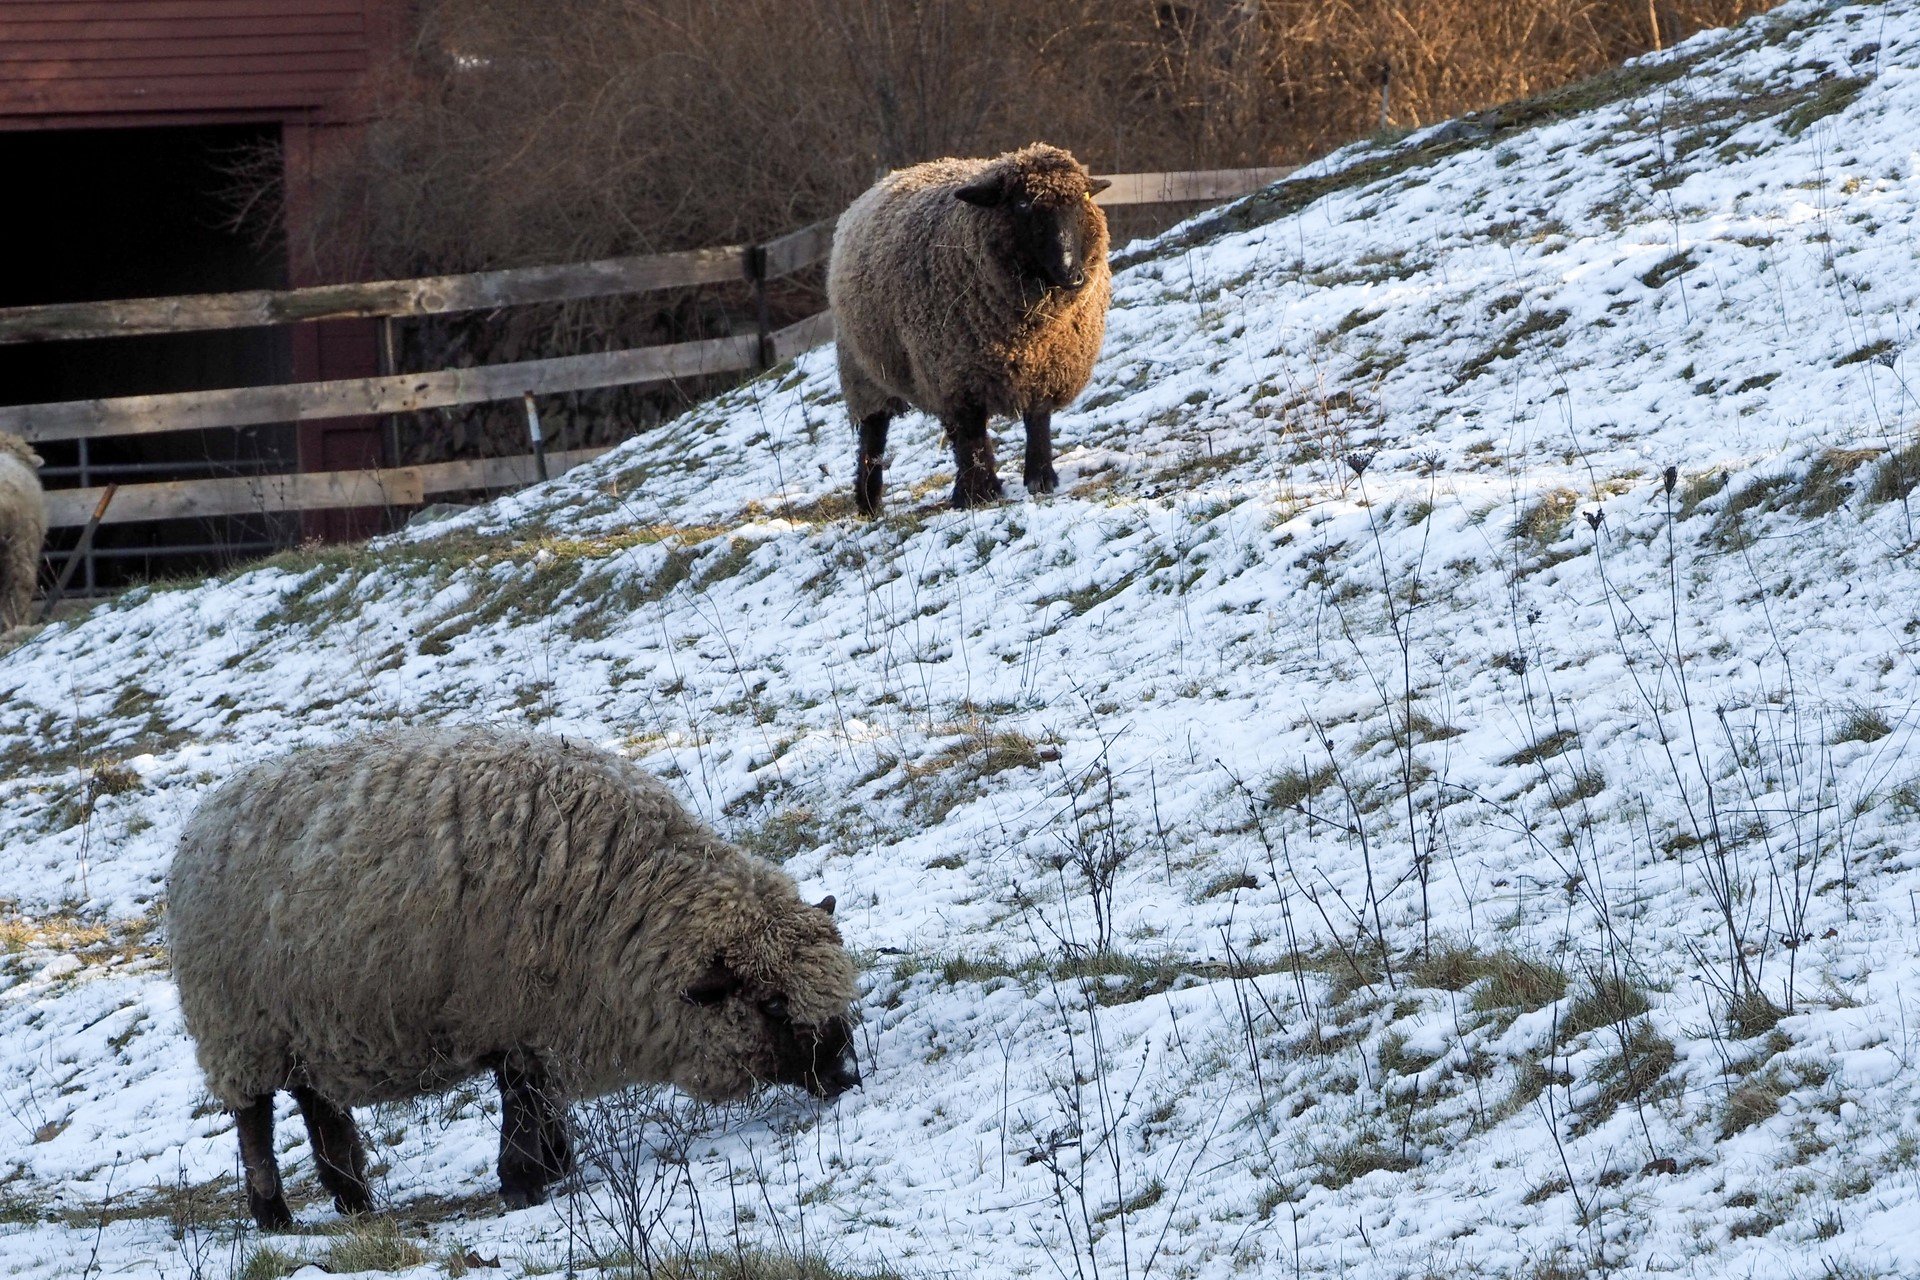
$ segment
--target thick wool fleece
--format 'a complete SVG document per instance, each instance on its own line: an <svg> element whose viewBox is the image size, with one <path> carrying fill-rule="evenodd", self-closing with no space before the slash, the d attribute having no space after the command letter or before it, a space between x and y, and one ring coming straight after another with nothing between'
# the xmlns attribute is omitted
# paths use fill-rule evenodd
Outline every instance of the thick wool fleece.
<svg viewBox="0 0 1920 1280"><path fill-rule="evenodd" d="M346 1107L439 1091L499 1060L538 1060L562 1096L588 1097L631 1082L668 1082L704 1099L739 1097L775 1075L772 1044L751 1000L785 995L796 1024L815 1025L848 1012L857 972L828 913L803 903L785 873L732 847L683 809L663 784L630 762L573 740L470 726L398 730L297 753L250 769L213 792L188 823L170 878L170 942L183 1013L211 1092L229 1108L299 1082ZM696 1008L682 994L718 958L744 979L747 999Z"/></svg>
<svg viewBox="0 0 1920 1280"><path fill-rule="evenodd" d="M969 404L999 417L1063 407L1084 389L1103 340L1111 290L1106 219L1090 198L1086 172L1065 150L1038 144L991 159L943 159L894 171L856 200L837 223L827 286L834 313L842 387L855 423L884 408L897 412L906 404L949 421ZM1006 221L996 210L979 208L955 198L955 191L997 169L1012 173L1012 186L1042 203L1070 204L1083 210L1088 233L1085 254L1088 283L1077 292L1045 287L1016 271Z"/></svg>
<svg viewBox="0 0 1920 1280"><path fill-rule="evenodd" d="M43 460L19 437L0 431L0 632L27 622L47 528L45 497L36 471Z"/></svg>

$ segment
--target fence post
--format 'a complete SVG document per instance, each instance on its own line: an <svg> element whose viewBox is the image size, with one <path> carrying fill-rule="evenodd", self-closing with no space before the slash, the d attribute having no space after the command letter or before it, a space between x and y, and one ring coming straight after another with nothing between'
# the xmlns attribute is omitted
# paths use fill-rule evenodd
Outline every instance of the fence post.
<svg viewBox="0 0 1920 1280"><path fill-rule="evenodd" d="M77 450L78 486L82 488L91 487L92 475L89 450L90 442L85 436L76 440ZM96 563L91 551L89 538L88 549L83 559L84 568L83 583L90 598L96 591ZM66 576L70 577L73 568L70 563L66 570ZM62 590L66 584L63 577Z"/></svg>
<svg viewBox="0 0 1920 1280"><path fill-rule="evenodd" d="M384 377L398 373L394 321L393 316L386 316L381 319L380 342L380 372ZM385 423L388 466L396 468L401 465L399 437L399 414L388 414Z"/></svg>
<svg viewBox="0 0 1920 1280"><path fill-rule="evenodd" d="M766 289L767 265L766 247L760 243L747 247L745 262L747 274L754 292L758 341L758 367L761 372L773 366L775 354Z"/></svg>
<svg viewBox="0 0 1920 1280"><path fill-rule="evenodd" d="M1379 127L1383 130L1390 126L1390 88L1391 64L1389 60L1383 60L1380 66L1379 76L1380 92L1380 106Z"/></svg>
<svg viewBox="0 0 1920 1280"><path fill-rule="evenodd" d="M89 567L89 594L91 598L92 565L93 560L91 551L96 532L119 486L110 482L105 488L79 538L42 607L39 621L46 622L63 597L77 565L84 559Z"/></svg>
<svg viewBox="0 0 1920 1280"><path fill-rule="evenodd" d="M523 402L530 440L535 460L538 477L541 482L549 480L549 475L542 431L532 392L523 393Z"/></svg>

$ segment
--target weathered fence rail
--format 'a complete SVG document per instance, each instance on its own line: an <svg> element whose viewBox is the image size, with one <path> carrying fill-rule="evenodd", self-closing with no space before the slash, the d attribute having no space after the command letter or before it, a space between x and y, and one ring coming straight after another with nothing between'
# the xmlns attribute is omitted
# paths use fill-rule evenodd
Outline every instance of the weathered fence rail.
<svg viewBox="0 0 1920 1280"><path fill-rule="evenodd" d="M37 443L398 413L749 370L784 360L832 340L832 318L825 311L776 331L767 324L764 285L826 260L838 218L815 223L760 245L737 245L658 255L414 279L261 291L0 308L0 344L221 330L341 319L418 317L729 282L749 282L759 299L759 331L726 338L464 368L329 381L0 407L0 428ZM418 506L430 493L507 487L537 479L536 459L527 456L363 471L283 474L122 485L104 517L105 523L357 507ZM1285 168L1108 175L1112 185L1097 198L1106 205L1208 202L1245 195L1288 175ZM52 524L63 527L85 524L103 490L80 487L49 492ZM545 455L556 472L605 450L578 450Z"/></svg>
<svg viewBox="0 0 1920 1280"><path fill-rule="evenodd" d="M678 253L415 279L318 286L291 289L0 308L0 344L219 330L337 319L418 317L743 280L746 276L747 246L731 246Z"/></svg>
<svg viewBox="0 0 1920 1280"><path fill-rule="evenodd" d="M250 515L346 507L417 507L433 494L518 487L538 479L535 459L530 454L372 470L283 474L113 486L116 494L100 521L109 524L190 517ZM105 491L105 486L51 490L46 495L51 527L77 527L87 524ZM608 446L547 453L550 474L556 476L611 450Z"/></svg>

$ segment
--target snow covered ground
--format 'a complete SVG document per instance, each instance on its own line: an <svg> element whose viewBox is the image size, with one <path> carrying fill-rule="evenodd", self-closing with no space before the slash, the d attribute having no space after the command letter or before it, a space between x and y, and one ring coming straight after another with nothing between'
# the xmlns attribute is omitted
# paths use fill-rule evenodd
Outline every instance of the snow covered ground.
<svg viewBox="0 0 1920 1280"><path fill-rule="evenodd" d="M495 1104L478 1091L362 1115L396 1233L376 1261L433 1276L498 1258L504 1275L617 1265L627 1249L736 1248L911 1276L1903 1276L1920 1270L1920 551L1913 316L1920 315L1920 2L1842 7L1799 1L1572 91L1331 157L1297 179L1121 255L1109 341L1088 395L1059 421L1061 494L953 513L937 426L897 423L886 520L848 518L851 441L820 351L554 482L371 546L301 553L225 580L135 592L0 656L0 1276L273 1274L307 1257L350 1269L296 1123L279 1130L310 1234L264 1240L240 1228L231 1124L203 1096L166 971L163 882L175 834L205 789L246 761L395 720L522 722L616 746L660 773L718 827L840 901L842 927L869 966L862 1031L867 1087L829 1109L783 1094L717 1112L642 1093L578 1111L599 1152L583 1181L548 1207L506 1215L491 1197Z"/></svg>

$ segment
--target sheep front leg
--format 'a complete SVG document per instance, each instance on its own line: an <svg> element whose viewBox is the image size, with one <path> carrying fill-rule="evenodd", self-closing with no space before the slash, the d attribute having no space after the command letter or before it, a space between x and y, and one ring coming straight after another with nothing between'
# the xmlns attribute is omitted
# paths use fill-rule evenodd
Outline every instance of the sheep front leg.
<svg viewBox="0 0 1920 1280"><path fill-rule="evenodd" d="M881 514L884 460L891 414L883 410L868 415L859 423L859 439L856 469L856 506L860 513L869 517Z"/></svg>
<svg viewBox="0 0 1920 1280"><path fill-rule="evenodd" d="M503 1201L509 1209L527 1208L544 1202L547 1187L570 1171L573 1163L563 1114L546 1090L546 1076L537 1064L522 1066L503 1063L494 1070L502 1101L502 1135L498 1170Z"/></svg>
<svg viewBox="0 0 1920 1280"><path fill-rule="evenodd" d="M350 1111L336 1105L309 1088L295 1087L292 1092L305 1120L320 1182L333 1197L336 1208L342 1215L355 1216L372 1212L373 1206L367 1182L365 1151Z"/></svg>
<svg viewBox="0 0 1920 1280"><path fill-rule="evenodd" d="M263 1230L280 1231L291 1227L293 1219L285 1200L273 1145L273 1096L268 1094L255 1096L252 1101L234 1113L249 1209L258 1226Z"/></svg>
<svg viewBox="0 0 1920 1280"><path fill-rule="evenodd" d="M956 477L951 501L955 508L968 508L998 499L1002 494L1002 487L997 475L992 440L987 428L988 415L985 410L968 408L959 411L945 424L956 466Z"/></svg>
<svg viewBox="0 0 1920 1280"><path fill-rule="evenodd" d="M1058 487L1058 478L1054 467L1050 409L1037 408L1028 410L1023 416L1026 433L1026 442L1023 470L1023 479L1029 494L1051 494Z"/></svg>

